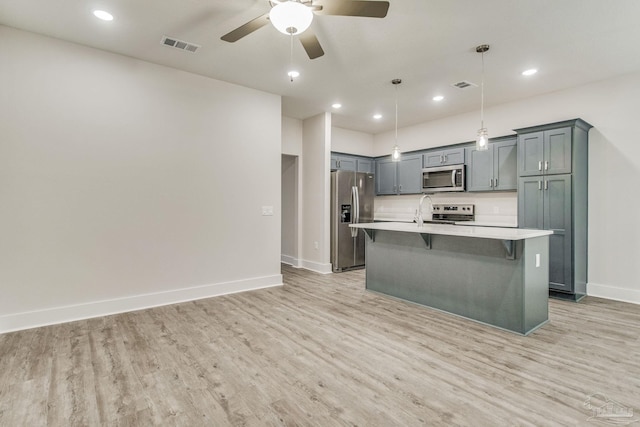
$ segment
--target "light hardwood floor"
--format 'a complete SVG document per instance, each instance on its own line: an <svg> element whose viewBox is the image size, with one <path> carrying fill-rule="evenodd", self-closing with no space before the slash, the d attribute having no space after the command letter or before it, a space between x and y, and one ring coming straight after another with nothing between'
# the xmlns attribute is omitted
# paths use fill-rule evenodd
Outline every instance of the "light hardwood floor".
<svg viewBox="0 0 640 427"><path fill-rule="evenodd" d="M525 425L594 425L587 420L594 412L583 405L590 394L601 393L640 415L640 306L587 297L580 304L550 300L550 323L526 338L426 308L365 291L363 270L325 276L283 266L285 286L0 335L0 426L90 426L97 425L272 426L287 425L336 426L348 425L371 426L463 425L476 426Z"/></svg>

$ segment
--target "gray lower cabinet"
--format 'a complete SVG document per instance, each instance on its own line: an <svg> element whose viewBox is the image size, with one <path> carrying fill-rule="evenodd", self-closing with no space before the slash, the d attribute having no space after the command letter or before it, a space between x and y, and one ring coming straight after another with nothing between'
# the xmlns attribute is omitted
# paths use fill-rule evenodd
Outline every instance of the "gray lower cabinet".
<svg viewBox="0 0 640 427"><path fill-rule="evenodd" d="M421 180L422 172L422 155L403 155L399 161L394 161L389 158L379 159L376 162L375 180L376 182L376 195L382 195L405 194L418 194L422 192Z"/></svg>
<svg viewBox="0 0 640 427"><path fill-rule="evenodd" d="M516 138L511 138L503 141L490 143L487 151L479 151L474 147L467 147L465 156L467 161L466 178L466 183L467 191L473 192L496 191L513 191L517 189L518 184Z"/></svg>
<svg viewBox="0 0 640 427"><path fill-rule="evenodd" d="M523 177L519 179L518 207L520 228L541 229L553 231L553 235L549 236L549 283L550 289L565 292L571 292L573 280L572 257L572 203L571 199L572 189L572 176L568 174L557 175L528 177Z"/></svg>
<svg viewBox="0 0 640 427"><path fill-rule="evenodd" d="M423 167L433 167L450 165L463 164L465 163L465 150L462 146L457 148L433 150L427 152L423 154Z"/></svg>
<svg viewBox="0 0 640 427"><path fill-rule="evenodd" d="M518 224L520 228L544 229L554 231L549 240L549 286L551 295L566 299L577 300L586 294L587 272L588 268L587 243L588 219L587 215L588 181L588 131L592 126L580 119L515 130L518 134L518 170L520 177L518 183Z"/></svg>

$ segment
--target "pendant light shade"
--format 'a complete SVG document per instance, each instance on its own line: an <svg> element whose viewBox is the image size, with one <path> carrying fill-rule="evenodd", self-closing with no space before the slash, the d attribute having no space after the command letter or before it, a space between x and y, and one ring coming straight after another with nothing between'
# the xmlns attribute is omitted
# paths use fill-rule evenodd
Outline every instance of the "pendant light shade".
<svg viewBox="0 0 640 427"><path fill-rule="evenodd" d="M487 150L488 148L488 144L489 140L488 133L486 128L482 128L478 130L478 132L476 140L476 149L480 151Z"/></svg>
<svg viewBox="0 0 640 427"><path fill-rule="evenodd" d="M270 10L269 17L271 22L277 30L285 34L299 34L305 31L310 26L313 19L313 13L311 9L298 1L294 0L289 0L277 4Z"/></svg>
<svg viewBox="0 0 640 427"><path fill-rule="evenodd" d="M398 146L397 144L393 147L392 154L392 160L397 161L400 159L400 151Z"/></svg>
<svg viewBox="0 0 640 427"><path fill-rule="evenodd" d="M400 79L395 79L391 82L395 87L395 142L394 146L392 150L392 161L399 161L401 156L400 150L398 144L398 86L403 81Z"/></svg>
<svg viewBox="0 0 640 427"><path fill-rule="evenodd" d="M481 92L481 126L477 133L476 142L476 150L481 151L488 150L488 146L489 138L487 129L484 125L484 113L483 109L484 105L484 53L489 50L489 45L484 45L476 46L476 52L481 53L482 57L482 69Z"/></svg>

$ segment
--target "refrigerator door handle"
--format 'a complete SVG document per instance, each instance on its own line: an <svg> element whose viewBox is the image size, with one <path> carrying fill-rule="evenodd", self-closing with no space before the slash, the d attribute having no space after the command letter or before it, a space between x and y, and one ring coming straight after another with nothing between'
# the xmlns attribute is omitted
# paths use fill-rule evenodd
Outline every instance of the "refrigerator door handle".
<svg viewBox="0 0 640 427"><path fill-rule="evenodd" d="M351 223L356 225L359 221L359 206L358 189L356 186L352 186L351 190L352 203L354 210ZM350 227L351 235L353 238L357 237L358 229Z"/></svg>

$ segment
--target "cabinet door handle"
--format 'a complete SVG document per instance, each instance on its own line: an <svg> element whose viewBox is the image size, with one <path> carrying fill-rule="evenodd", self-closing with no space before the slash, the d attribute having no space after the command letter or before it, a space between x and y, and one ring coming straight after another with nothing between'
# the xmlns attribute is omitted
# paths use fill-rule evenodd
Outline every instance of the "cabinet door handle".
<svg viewBox="0 0 640 427"><path fill-rule="evenodd" d="M545 171L549 169L549 161L545 161Z"/></svg>
<svg viewBox="0 0 640 427"><path fill-rule="evenodd" d="M447 160L447 155L442 156L444 157L444 161L446 164Z"/></svg>
<svg viewBox="0 0 640 427"><path fill-rule="evenodd" d="M489 186L492 187L493 187L493 179L490 179L490 183Z"/></svg>
<svg viewBox="0 0 640 427"><path fill-rule="evenodd" d="M402 185L399 185L399 191L402 192Z"/></svg>
<svg viewBox="0 0 640 427"><path fill-rule="evenodd" d="M539 171L543 170L542 169L542 161L539 161L538 168Z"/></svg>
<svg viewBox="0 0 640 427"><path fill-rule="evenodd" d="M542 190L542 182L540 181L538 181L538 189L541 190Z"/></svg>
<svg viewBox="0 0 640 427"><path fill-rule="evenodd" d="M440 155L440 163L443 163L444 161L444 156L442 155Z"/></svg>
<svg viewBox="0 0 640 427"><path fill-rule="evenodd" d="M548 181L545 181L544 188L546 190L548 190Z"/></svg>
<svg viewBox="0 0 640 427"><path fill-rule="evenodd" d="M494 180L494 187L497 187L498 185L498 180L496 177Z"/></svg>

